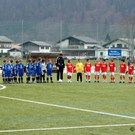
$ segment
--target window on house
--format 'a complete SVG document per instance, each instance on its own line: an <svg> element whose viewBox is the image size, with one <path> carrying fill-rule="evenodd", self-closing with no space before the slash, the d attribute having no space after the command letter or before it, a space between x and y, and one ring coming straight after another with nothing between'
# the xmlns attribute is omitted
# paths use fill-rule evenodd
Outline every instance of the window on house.
<svg viewBox="0 0 135 135"><path fill-rule="evenodd" d="M112 48L115 48L115 45L113 43Z"/></svg>
<svg viewBox="0 0 135 135"><path fill-rule="evenodd" d="M46 49L49 49L49 47L46 47Z"/></svg>
<svg viewBox="0 0 135 135"><path fill-rule="evenodd" d="M103 52L100 52L100 57L103 57Z"/></svg>
<svg viewBox="0 0 135 135"><path fill-rule="evenodd" d="M124 45L124 48L127 48L127 45Z"/></svg>
<svg viewBox="0 0 135 135"><path fill-rule="evenodd" d="M6 43L5 45L4 43L4 47L7 47Z"/></svg>
<svg viewBox="0 0 135 135"><path fill-rule="evenodd" d="M44 47L41 47L41 49L44 49Z"/></svg>
<svg viewBox="0 0 135 135"><path fill-rule="evenodd" d="M0 46L1 48L1 43Z"/></svg>
<svg viewBox="0 0 135 135"><path fill-rule="evenodd" d="M10 43L8 46L9 47L11 47Z"/></svg>
<svg viewBox="0 0 135 135"><path fill-rule="evenodd" d="M122 48L122 44L117 44L118 49L119 48Z"/></svg>

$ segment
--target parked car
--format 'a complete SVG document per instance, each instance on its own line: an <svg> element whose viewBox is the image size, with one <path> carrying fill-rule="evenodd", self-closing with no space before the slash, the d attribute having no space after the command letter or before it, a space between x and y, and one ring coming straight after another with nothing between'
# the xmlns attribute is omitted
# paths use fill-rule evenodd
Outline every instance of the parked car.
<svg viewBox="0 0 135 135"><path fill-rule="evenodd" d="M63 57L66 61L68 58L64 56L65 57Z"/></svg>
<svg viewBox="0 0 135 135"><path fill-rule="evenodd" d="M85 57L84 60L90 59L90 57Z"/></svg>
<svg viewBox="0 0 135 135"><path fill-rule="evenodd" d="M109 60L109 57L104 57L104 59Z"/></svg>
<svg viewBox="0 0 135 135"><path fill-rule="evenodd" d="M92 57L89 59L94 60L98 59L96 58L98 57Z"/></svg>
<svg viewBox="0 0 135 135"><path fill-rule="evenodd" d="M76 60L76 57L74 57L70 59L75 60Z"/></svg>
<svg viewBox="0 0 135 135"><path fill-rule="evenodd" d="M98 58L101 60L105 58L103 57Z"/></svg>

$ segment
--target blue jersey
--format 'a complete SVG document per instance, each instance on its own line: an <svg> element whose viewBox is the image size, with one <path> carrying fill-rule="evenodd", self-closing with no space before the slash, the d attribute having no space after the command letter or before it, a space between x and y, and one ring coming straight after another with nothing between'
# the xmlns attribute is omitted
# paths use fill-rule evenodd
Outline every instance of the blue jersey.
<svg viewBox="0 0 135 135"><path fill-rule="evenodd" d="M47 63L47 72L49 70L50 71L51 70L52 72L53 64L51 63Z"/></svg>
<svg viewBox="0 0 135 135"><path fill-rule="evenodd" d="M12 69L10 64L8 65L7 63L7 72L11 72Z"/></svg>
<svg viewBox="0 0 135 135"><path fill-rule="evenodd" d="M2 70L5 71L7 71L7 64L3 64L2 66Z"/></svg>
<svg viewBox="0 0 135 135"><path fill-rule="evenodd" d="M36 63L34 64L32 64L32 71L36 71L37 67L36 69L37 65Z"/></svg>
<svg viewBox="0 0 135 135"><path fill-rule="evenodd" d="M32 66L31 63L27 63L26 69L27 67L28 72L32 72L31 71Z"/></svg>
<svg viewBox="0 0 135 135"><path fill-rule="evenodd" d="M11 68L13 71L13 64L11 62L10 66L11 64Z"/></svg>
<svg viewBox="0 0 135 135"><path fill-rule="evenodd" d="M19 72L23 72L24 70L24 65L22 64L18 64L18 70Z"/></svg>
<svg viewBox="0 0 135 135"><path fill-rule="evenodd" d="M18 72L18 64L15 64L13 68L14 71Z"/></svg>
<svg viewBox="0 0 135 135"><path fill-rule="evenodd" d="M37 65L37 75L41 75L42 73L42 62L38 62Z"/></svg>

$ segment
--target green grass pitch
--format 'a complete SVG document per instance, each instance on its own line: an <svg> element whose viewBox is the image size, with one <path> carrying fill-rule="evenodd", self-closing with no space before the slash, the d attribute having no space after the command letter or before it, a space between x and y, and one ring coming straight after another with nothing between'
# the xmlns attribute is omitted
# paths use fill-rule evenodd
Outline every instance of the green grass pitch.
<svg viewBox="0 0 135 135"><path fill-rule="evenodd" d="M92 83L85 83L85 74L83 77L84 83L76 83L76 74L73 74L72 83L67 83L66 74L64 74L64 83L56 83L56 73L53 76L54 83L44 84L7 84L5 89L1 90L0 89L0 135L134 135L135 131L131 131L130 129L132 126L135 130L135 125L120 126L110 127L112 126L104 127L97 127L65 129L38 131L29 131L13 132L5 133L1 131L6 130L34 129L49 128L73 127L84 126L112 125L121 124L135 124L135 106L135 84L130 84L126 83L119 84L119 74L115 74L116 80L116 84L109 84L110 78L109 74L107 77L108 83L102 83L102 78L100 75L100 83L94 83L94 74L91 75L91 79ZM85 111L81 111L80 109L90 110L107 113L114 114L118 114L127 117L113 116L93 112ZM28 102L11 99L3 98L1 96L26 100L35 101L35 102ZM61 107L48 105L48 104L52 104L62 106L64 106L65 108ZM43 104L38 104L37 102L48 103L47 105ZM66 107L77 108L78 110L66 108ZM126 75L126 82L128 82L128 75ZM128 118L128 116L133 118Z"/></svg>

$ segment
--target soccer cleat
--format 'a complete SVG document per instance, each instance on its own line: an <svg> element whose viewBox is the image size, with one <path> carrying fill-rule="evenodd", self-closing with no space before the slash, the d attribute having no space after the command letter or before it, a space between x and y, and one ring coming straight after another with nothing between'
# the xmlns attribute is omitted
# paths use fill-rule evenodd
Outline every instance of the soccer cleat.
<svg viewBox="0 0 135 135"><path fill-rule="evenodd" d="M113 83L111 80L110 83Z"/></svg>
<svg viewBox="0 0 135 135"><path fill-rule="evenodd" d="M37 83L33 81L32 83Z"/></svg>
<svg viewBox="0 0 135 135"><path fill-rule="evenodd" d="M88 82L91 83L91 81Z"/></svg>
<svg viewBox="0 0 135 135"><path fill-rule="evenodd" d="M125 83L125 81L122 82Z"/></svg>
<svg viewBox="0 0 135 135"><path fill-rule="evenodd" d="M86 81L87 83L87 80Z"/></svg>
<svg viewBox="0 0 135 135"><path fill-rule="evenodd" d="M98 81L97 81L98 83L100 82Z"/></svg>
<svg viewBox="0 0 135 135"><path fill-rule="evenodd" d="M72 81L68 81L71 83L72 83Z"/></svg>
<svg viewBox="0 0 135 135"><path fill-rule="evenodd" d="M118 83L123 83L121 81Z"/></svg>
<svg viewBox="0 0 135 135"><path fill-rule="evenodd" d="M77 82L78 84L78 81Z"/></svg>
<svg viewBox="0 0 135 135"><path fill-rule="evenodd" d="M53 83L53 81L50 82Z"/></svg>
<svg viewBox="0 0 135 135"><path fill-rule="evenodd" d="M94 81L95 83L97 82L95 81Z"/></svg>
<svg viewBox="0 0 135 135"><path fill-rule="evenodd" d="M83 83L83 82L84 81L80 82Z"/></svg>
<svg viewBox="0 0 135 135"><path fill-rule="evenodd" d="M46 81L43 81L43 83L46 83Z"/></svg>

